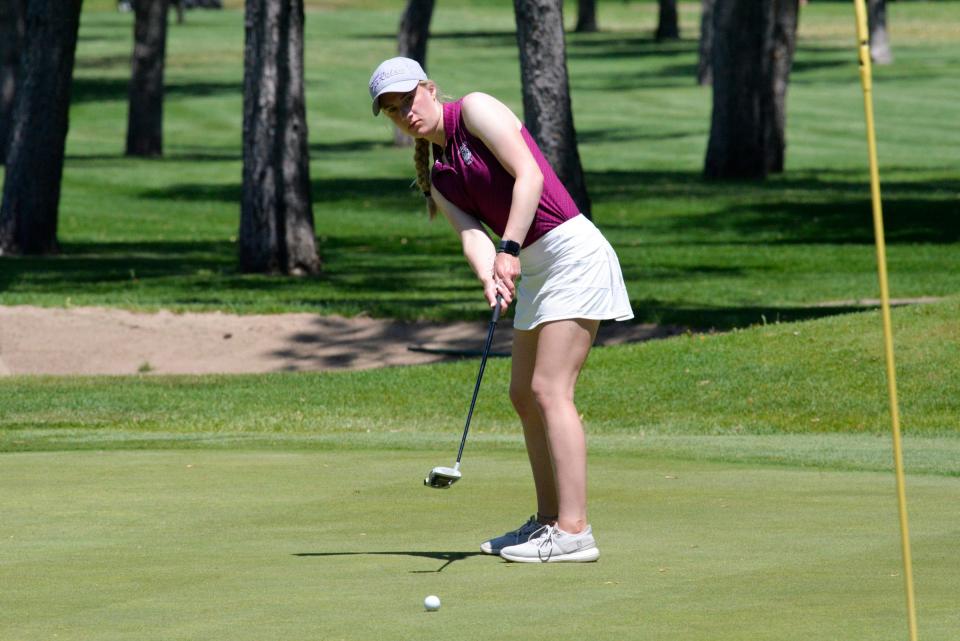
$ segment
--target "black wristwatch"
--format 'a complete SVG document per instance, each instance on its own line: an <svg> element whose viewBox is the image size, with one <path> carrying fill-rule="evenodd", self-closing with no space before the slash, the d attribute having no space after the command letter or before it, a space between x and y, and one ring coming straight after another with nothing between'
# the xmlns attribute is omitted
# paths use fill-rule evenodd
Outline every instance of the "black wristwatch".
<svg viewBox="0 0 960 641"><path fill-rule="evenodd" d="M507 253L515 257L519 256L521 247L518 242L511 240L504 239L499 242L498 253L502 252Z"/></svg>

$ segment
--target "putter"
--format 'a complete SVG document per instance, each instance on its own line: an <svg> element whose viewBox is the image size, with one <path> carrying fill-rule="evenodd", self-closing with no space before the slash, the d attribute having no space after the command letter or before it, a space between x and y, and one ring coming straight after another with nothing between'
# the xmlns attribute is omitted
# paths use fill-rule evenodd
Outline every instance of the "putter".
<svg viewBox="0 0 960 641"><path fill-rule="evenodd" d="M424 480L424 485L436 489L447 489L462 477L460 470L461 459L468 433L471 420L478 394L487 359L492 343L495 328L500 316L502 297L498 294L482 355L481 362L467 417L454 467L437 466L432 469Z"/></svg>

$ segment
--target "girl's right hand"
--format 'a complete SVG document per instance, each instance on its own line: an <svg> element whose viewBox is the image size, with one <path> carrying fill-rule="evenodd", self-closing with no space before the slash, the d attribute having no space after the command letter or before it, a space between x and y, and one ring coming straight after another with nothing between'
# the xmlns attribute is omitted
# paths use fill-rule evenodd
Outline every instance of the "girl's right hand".
<svg viewBox="0 0 960 641"><path fill-rule="evenodd" d="M498 294L501 298L501 313L505 312L512 302L513 298L508 287L501 281L495 278L491 278L484 283L484 294L490 307L493 308L496 304Z"/></svg>

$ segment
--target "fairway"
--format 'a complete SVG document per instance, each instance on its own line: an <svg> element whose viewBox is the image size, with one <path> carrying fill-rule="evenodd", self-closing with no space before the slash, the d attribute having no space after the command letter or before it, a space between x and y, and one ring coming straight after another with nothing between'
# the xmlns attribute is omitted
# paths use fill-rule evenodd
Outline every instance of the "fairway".
<svg viewBox="0 0 960 641"><path fill-rule="evenodd" d="M4 584L0 621L4 641L58 640L319 639L325 640L528 639L546 629L552 639L790 640L831 639L875 641L904 638L901 570L891 475L751 466L606 454L593 459L591 517L603 555L597 564L529 566L509 564L477 552L481 539L513 525L531 510L525 457L519 452L474 453L463 482L449 491L430 491L420 485L423 473L449 452L340 451L272 452L219 451L10 453L4 456L4 493L0 502L0 583ZM910 478L917 585L924 639L951 639L958 628L956 559L960 553L960 485L955 477L921 476ZM425 613L421 602L427 594L439 594L444 605L438 613Z"/></svg>

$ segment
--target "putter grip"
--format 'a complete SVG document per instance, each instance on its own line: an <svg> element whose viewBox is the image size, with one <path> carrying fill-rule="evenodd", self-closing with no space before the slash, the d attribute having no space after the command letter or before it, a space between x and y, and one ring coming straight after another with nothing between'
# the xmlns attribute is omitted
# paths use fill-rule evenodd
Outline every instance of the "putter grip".
<svg viewBox="0 0 960 641"><path fill-rule="evenodd" d="M497 294L495 303L491 322L496 323L498 322L501 312L502 296L499 294Z"/></svg>

